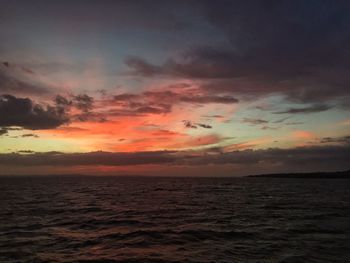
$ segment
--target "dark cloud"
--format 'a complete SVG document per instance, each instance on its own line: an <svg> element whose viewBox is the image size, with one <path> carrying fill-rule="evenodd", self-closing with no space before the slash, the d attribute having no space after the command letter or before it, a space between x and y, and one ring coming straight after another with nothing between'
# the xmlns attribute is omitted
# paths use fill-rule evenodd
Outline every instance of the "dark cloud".
<svg viewBox="0 0 350 263"><path fill-rule="evenodd" d="M187 120L183 120L184 126L187 128L197 129L197 126L192 123L191 121Z"/></svg>
<svg viewBox="0 0 350 263"><path fill-rule="evenodd" d="M280 168L284 171L302 171L311 170L315 171L326 170L332 170L349 169L348 157L350 153L350 146L348 144L341 146L324 146L302 147L287 149L273 148L275 149L253 150L234 151L216 155L204 155L200 157L184 160L189 165L222 164L232 164L241 166L243 170L246 166L258 165L266 166L273 165L276 169Z"/></svg>
<svg viewBox="0 0 350 263"><path fill-rule="evenodd" d="M22 130L22 128L8 127L0 127L0 136L4 135L8 136L6 135L9 135L9 131L17 131Z"/></svg>
<svg viewBox="0 0 350 263"><path fill-rule="evenodd" d="M56 95L55 99L54 97L54 102L55 102L57 106L62 107L68 107L72 105L72 101L69 99L61 95Z"/></svg>
<svg viewBox="0 0 350 263"><path fill-rule="evenodd" d="M214 95L208 96L209 95L205 96L184 96L179 98L180 100L181 101L191 103L207 104L209 103L228 104L238 103L239 102L238 99L235 98L231 96L212 96Z"/></svg>
<svg viewBox="0 0 350 263"><path fill-rule="evenodd" d="M94 100L93 97L91 97L85 94L81 94L79 95L73 96L73 103L76 108L84 112L85 113L89 112L93 107Z"/></svg>
<svg viewBox="0 0 350 263"><path fill-rule="evenodd" d="M167 60L164 64L160 65L155 65L150 63L144 59L139 57L132 56L125 59L125 63L130 69L129 74L141 76L146 77L150 77L160 75L178 77L183 77L201 79L212 79L229 78L233 77L232 69L232 65L228 65L229 59L228 61L227 53L220 54L219 57L225 60L219 62L214 60L210 60L210 57L205 59L201 57L197 56L199 54L194 53L190 53L195 51L193 50L187 52L184 56L189 61L181 63L176 61L175 59L171 59ZM219 50L215 53L219 56Z"/></svg>
<svg viewBox="0 0 350 263"><path fill-rule="evenodd" d="M279 124L283 123L283 125L297 125L304 124L304 122L296 121L286 121L288 120L293 116L288 116L281 119L278 119L274 121L269 121L274 124Z"/></svg>
<svg viewBox="0 0 350 263"><path fill-rule="evenodd" d="M38 135L29 133L30 134L24 134L20 136L23 137L25 137L23 138L28 137L39 138L39 136Z"/></svg>
<svg viewBox="0 0 350 263"><path fill-rule="evenodd" d="M119 166L132 165L155 164L166 164L174 162L176 159L172 152L164 151L160 151L158 152L146 152L124 153L99 152L79 153L63 153L57 152L35 153L22 155L18 153L4 154L0 154L0 164L9 165L34 166L37 165L64 166L85 165L98 165Z"/></svg>
<svg viewBox="0 0 350 263"><path fill-rule="evenodd" d="M158 104L157 107L147 106L142 106L137 108L136 111L137 113L146 114L160 114L167 113L171 111L171 105L163 104Z"/></svg>
<svg viewBox="0 0 350 263"><path fill-rule="evenodd" d="M265 130L275 130L279 129L279 127L267 126L269 125L264 125L260 127L262 128L260 129Z"/></svg>
<svg viewBox="0 0 350 263"><path fill-rule="evenodd" d="M246 118L245 118L241 121L244 123L255 125L261 125L269 123L269 121L262 119Z"/></svg>
<svg viewBox="0 0 350 263"><path fill-rule="evenodd" d="M199 127L207 129L212 129L212 126L207 124L200 123L196 123L188 120L183 120L184 126L187 128L197 129Z"/></svg>
<svg viewBox="0 0 350 263"><path fill-rule="evenodd" d="M108 103L118 108L111 111L110 114L115 115L126 116L128 115L132 116L146 114L159 114L170 113L174 105L181 103L199 104L200 105L213 103L222 104L233 104L238 102L238 100L231 96L223 96L211 95L195 94L192 92L181 91L183 92L175 92L168 90L161 91L148 91L138 94L126 93L115 95L112 100L107 102Z"/></svg>
<svg viewBox="0 0 350 263"><path fill-rule="evenodd" d="M127 66L133 71L129 72L132 74L149 77L151 76L163 74L165 73L163 69L159 66L156 66L149 63L145 60L141 58L134 56L128 56L124 61Z"/></svg>
<svg viewBox="0 0 350 263"><path fill-rule="evenodd" d="M70 112L73 108L79 112L71 115L70 113L70 120L76 120L84 122L85 121L96 121L101 122L106 120L105 114L101 114L99 113L93 112L94 106L94 98L86 94L81 94L77 95L71 94L67 96L57 95L54 100L57 110L63 113L66 112Z"/></svg>
<svg viewBox="0 0 350 263"><path fill-rule="evenodd" d="M174 92L170 90L164 91L151 91L145 92L140 95L147 99L161 100L164 101L164 100L175 103L178 102L205 104L215 103L222 104L231 104L238 103L238 99L231 96L204 95L202 94L193 94L193 92L188 92L184 91L181 93ZM128 100L132 94L124 94L124 96L130 95L129 96Z"/></svg>
<svg viewBox="0 0 350 263"><path fill-rule="evenodd" d="M205 115L201 117L206 118L210 118L221 119L225 117L222 115L216 114L214 115Z"/></svg>
<svg viewBox="0 0 350 263"><path fill-rule="evenodd" d="M80 94L78 95L70 95L66 97L65 97L61 95L56 95L54 101L58 107L65 108L69 108L72 106L79 110L80 110L84 113L88 113L89 111L93 109L94 98L85 94Z"/></svg>
<svg viewBox="0 0 350 263"><path fill-rule="evenodd" d="M289 115L288 117L287 117L273 121L273 123L282 123L291 118L290 117Z"/></svg>
<svg viewBox="0 0 350 263"><path fill-rule="evenodd" d="M116 95L113 97L115 101L125 101L134 99L139 97L139 96L135 94L124 93L122 94Z"/></svg>
<svg viewBox="0 0 350 263"><path fill-rule="evenodd" d="M318 104L307 107L299 108L291 108L283 111L275 112L275 114L301 114L314 113L326 111L332 108L332 106L321 104Z"/></svg>
<svg viewBox="0 0 350 263"><path fill-rule="evenodd" d="M302 147L286 149L275 148L260 150L254 150L250 149L238 151L225 152L218 148L213 151L209 149L210 154L205 151L199 151L171 152L167 151L147 152L123 153L100 152L78 153L63 153L57 152L33 153L19 154L21 153L0 154L0 165L15 166L82 166L98 165L117 166L140 165L150 165L154 164L163 165L185 165L189 166L218 165L234 165L242 170L242 174L245 169L252 166L271 167L285 172L298 171L341 170L350 168L349 164L350 148L349 144L334 146L322 146Z"/></svg>
<svg viewBox="0 0 350 263"><path fill-rule="evenodd" d="M329 143L350 144L350 136L344 136L342 137L325 137L320 140L321 143Z"/></svg>
<svg viewBox="0 0 350 263"><path fill-rule="evenodd" d="M305 123L303 122L288 122L284 123L284 125L300 125Z"/></svg>
<svg viewBox="0 0 350 263"><path fill-rule="evenodd" d="M243 118L241 122L249 125L258 126L260 129L265 130L276 130L280 128L276 126L271 126L267 124L274 123L272 124L281 123L287 118L280 120L278 120L274 122L265 120L266 119L252 118Z"/></svg>
<svg viewBox="0 0 350 263"><path fill-rule="evenodd" d="M171 92L145 92L141 94L133 94L129 93L119 94L113 97L112 104L120 108L116 110L113 110L114 114L125 116L129 115L134 116L148 114L162 114L171 112L173 104L171 96Z"/></svg>
<svg viewBox="0 0 350 263"><path fill-rule="evenodd" d="M247 95L254 98L258 95L281 94L296 102L324 102L350 96L350 76L347 71L350 66L350 53L348 49L350 42L350 3L346 1L332 1L328 0L314 1L272 1L266 2L257 0L249 1L226 1L200 1L195 4L205 19L217 29L218 38L223 33L226 40L225 44L204 46L198 45L183 51L182 56L167 59L163 64L154 64L140 57L127 58L126 62L130 69L132 74L148 77L159 75L196 79L203 81L203 88L215 92L228 92L242 96Z"/></svg>
<svg viewBox="0 0 350 263"><path fill-rule="evenodd" d="M31 99L27 98L18 98L14 96L10 95L0 95L0 127L5 127L16 126L24 128L33 130L40 129L50 129L55 128L63 124L67 123L69 119L65 112L55 107L51 106L44 106L34 103Z"/></svg>
<svg viewBox="0 0 350 263"><path fill-rule="evenodd" d="M8 130L5 128L0 128L0 136L7 135L8 134Z"/></svg>
<svg viewBox="0 0 350 263"><path fill-rule="evenodd" d="M211 129L213 127L211 125L200 123L196 123L197 126L207 129Z"/></svg>

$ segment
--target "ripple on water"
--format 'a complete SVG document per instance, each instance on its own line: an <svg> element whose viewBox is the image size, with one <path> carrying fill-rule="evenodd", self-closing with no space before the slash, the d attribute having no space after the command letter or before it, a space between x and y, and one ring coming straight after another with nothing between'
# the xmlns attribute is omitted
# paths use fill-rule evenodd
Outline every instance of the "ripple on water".
<svg viewBox="0 0 350 263"><path fill-rule="evenodd" d="M313 180L312 184L299 179L292 180L270 179L265 181L252 178L229 179L219 178L183 178L179 179L169 178L52 178L43 177L24 180L17 178L0 178L0 262L214 262L350 262L350 180Z"/></svg>

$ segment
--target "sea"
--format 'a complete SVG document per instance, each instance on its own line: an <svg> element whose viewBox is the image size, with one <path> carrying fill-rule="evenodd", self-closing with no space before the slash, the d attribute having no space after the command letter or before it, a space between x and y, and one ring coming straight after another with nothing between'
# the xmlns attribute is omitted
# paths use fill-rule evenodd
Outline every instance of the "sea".
<svg viewBox="0 0 350 263"><path fill-rule="evenodd" d="M127 177L47 176L37 177L24 176L20 177L0 177L0 262L156 262L334 262L350 262L350 179L240 178L181 178L159 177Z"/></svg>

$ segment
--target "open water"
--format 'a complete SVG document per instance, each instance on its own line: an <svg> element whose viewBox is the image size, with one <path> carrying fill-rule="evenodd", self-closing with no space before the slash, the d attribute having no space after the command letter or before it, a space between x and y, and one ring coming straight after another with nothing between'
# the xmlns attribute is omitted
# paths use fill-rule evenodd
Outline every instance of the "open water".
<svg viewBox="0 0 350 263"><path fill-rule="evenodd" d="M190 178L124 177L1 177L0 181L0 263L11 262L350 262L350 179L291 179L263 178Z"/></svg>

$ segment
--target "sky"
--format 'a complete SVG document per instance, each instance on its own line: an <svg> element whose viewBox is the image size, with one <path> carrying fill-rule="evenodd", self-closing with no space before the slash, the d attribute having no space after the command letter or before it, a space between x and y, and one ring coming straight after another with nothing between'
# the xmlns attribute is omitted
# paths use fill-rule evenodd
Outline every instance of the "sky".
<svg viewBox="0 0 350 263"><path fill-rule="evenodd" d="M139 1L77 0L73 1L1 0L0 5L0 175L50 174L202 176L234 176L267 173L346 170L350 168L350 28L350 1L316 0L187 1L149 0Z"/></svg>

